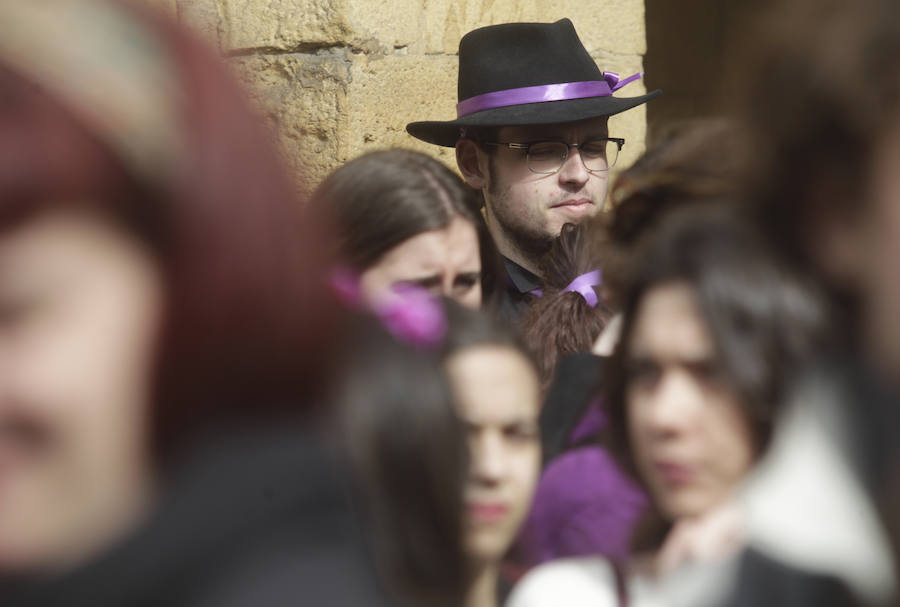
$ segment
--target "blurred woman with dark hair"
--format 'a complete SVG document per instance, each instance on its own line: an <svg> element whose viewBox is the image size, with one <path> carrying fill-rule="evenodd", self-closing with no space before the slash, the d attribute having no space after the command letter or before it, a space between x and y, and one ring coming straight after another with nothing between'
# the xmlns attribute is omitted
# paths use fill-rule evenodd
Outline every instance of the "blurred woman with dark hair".
<svg viewBox="0 0 900 607"><path fill-rule="evenodd" d="M347 360L348 369L335 391L344 423L345 436L364 500L379 570L391 594L402 604L495 607L508 589L500 575L501 563L529 507L540 462L540 443L537 428L539 392L535 367L515 335L484 313L468 309L451 300L437 300L418 288L406 288L386 306L379 306L374 311L397 341L385 341L385 335L367 328L360 332Z"/></svg>
<svg viewBox="0 0 900 607"><path fill-rule="evenodd" d="M330 218L338 231L338 254L358 277L364 297L371 300L388 298L392 291L405 285L416 285L434 294L454 299L469 307L491 306L498 289L500 260L479 210L476 193L442 163L422 153L403 149L392 149L367 153L338 168L321 183L313 195L313 203L322 216Z"/></svg>
<svg viewBox="0 0 900 607"><path fill-rule="evenodd" d="M900 4L893 0L795 0L773 3L747 32L732 73L741 75L732 88L748 133L752 136L750 209L773 250L803 273L819 281L834 311L835 347L821 351L816 365L793 400L776 439L776 447L746 498L753 513L752 546L744 556L734 588L734 604L783 601L802 596L814 597L794 604L818 604L815 599L827 593L829 586L795 573L811 571L843 581L852 588L857 602L895 605L900 599L900 401L900 213ZM833 86L845 82L861 82L864 86Z"/></svg>
<svg viewBox="0 0 900 607"><path fill-rule="evenodd" d="M620 343L609 366L605 392L611 448L651 497L651 505L633 540L634 556L618 563L595 557L559 561L537 568L516 587L509 603L514 607L557 604L577 605L656 604L659 577L683 564L719 558L736 550L740 540L726 504L768 443L775 414L795 379L821 343L826 318L814 291L782 268L753 233L724 211L707 207L681 209L665 219L636 260L623 300L623 323Z"/></svg>
<svg viewBox="0 0 900 607"><path fill-rule="evenodd" d="M467 431L470 463L464 491L463 544L467 567L467 577L465 607L496 607L505 590L501 582L501 563L529 509L540 466L540 441L538 429L539 386L534 364L516 336L507 328L486 316L450 304L448 308L448 332L442 346L441 353L459 414Z"/></svg>
<svg viewBox="0 0 900 607"><path fill-rule="evenodd" d="M341 436L353 468L379 574L396 605L459 607L463 603L467 581L466 562L463 546L463 495L468 463L465 429L457 416L450 386L434 342L429 346L401 330L392 334L370 318L360 318L354 323L353 336L342 362L343 371L336 376L331 397L340 420ZM416 307L433 308L436 325L431 335L436 341L443 337L444 318L438 301L418 297L394 302L414 315Z"/></svg>
<svg viewBox="0 0 900 607"><path fill-rule="evenodd" d="M0 570L5 604L121 605L282 604L302 594L309 602L380 602L351 525L339 469L302 429L330 362L333 335L341 320L323 285L322 233L318 223L296 224L293 185L280 166L277 152L218 58L170 22L136 7L97 0L0 3L0 369Z"/></svg>

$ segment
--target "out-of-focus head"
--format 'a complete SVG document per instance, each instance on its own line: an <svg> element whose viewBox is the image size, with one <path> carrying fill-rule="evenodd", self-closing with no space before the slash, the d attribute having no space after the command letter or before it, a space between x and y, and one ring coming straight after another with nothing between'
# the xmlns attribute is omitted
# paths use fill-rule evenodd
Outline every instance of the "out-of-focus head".
<svg viewBox="0 0 900 607"><path fill-rule="evenodd" d="M510 546L530 506L540 467L540 442L538 426L539 400L539 383L533 364L512 336L485 317L449 306L449 329L444 348L444 361L459 413L468 432L470 451L470 470L465 492L464 545L472 569L497 565Z"/></svg>
<svg viewBox="0 0 900 607"><path fill-rule="evenodd" d="M741 72L744 79L739 96L749 132L754 134L755 186L753 201L761 223L776 245L790 259L825 283L844 312L840 324L850 337L860 332L865 352L892 378L900 372L900 320L896 312L900 303L896 260L900 251L900 181L896 170L900 141L900 6L889 0L868 0L852 3L809 1L775 3L747 46Z"/></svg>
<svg viewBox="0 0 900 607"><path fill-rule="evenodd" d="M722 118L689 120L669 125L654 136L645 153L630 167L620 173L611 190L612 211L607 219L608 244L603 252L604 282L612 294L619 294L627 281L628 260L643 235L652 229L667 212L684 205L705 201L716 203L739 192L745 170L746 140L737 124Z"/></svg>
<svg viewBox="0 0 900 607"><path fill-rule="evenodd" d="M613 443L633 473L645 483L663 520L701 515L725 499L753 464L768 441L774 417L796 375L813 354L825 330L824 313L813 291L781 267L755 234L723 209L704 206L675 210L648 239L632 266L632 281L625 293L622 337L609 369L610 430Z"/></svg>
<svg viewBox="0 0 900 607"><path fill-rule="evenodd" d="M496 254L478 210L474 192L440 162L421 153L408 150L394 149L365 154L343 165L326 178L313 195L314 203L334 221L339 233L339 252L354 271L360 274L363 295L370 300L384 299L397 286L416 285L436 294L451 298L475 309L481 305L484 290L494 290Z"/></svg>
<svg viewBox="0 0 900 607"><path fill-rule="evenodd" d="M0 368L0 572L67 567L86 558L124 534L148 507L164 465L212 431L272 416L298 414L329 358L321 347L337 319L317 276L321 260L318 226L297 227L292 183L281 170L273 145L250 114L239 91L217 57L177 27L148 12L118 4L92 0L55 0L41 3L11 2L0 7Z"/></svg>
<svg viewBox="0 0 900 607"><path fill-rule="evenodd" d="M468 471L466 433L457 415L449 383L437 350L396 339L372 320L359 319L352 334L342 372L336 378L333 399L343 420L344 435L363 498L362 503L373 531L372 540L379 571L398 604L459 606L467 582L463 546L463 493ZM438 301L419 300L414 304L440 306Z"/></svg>

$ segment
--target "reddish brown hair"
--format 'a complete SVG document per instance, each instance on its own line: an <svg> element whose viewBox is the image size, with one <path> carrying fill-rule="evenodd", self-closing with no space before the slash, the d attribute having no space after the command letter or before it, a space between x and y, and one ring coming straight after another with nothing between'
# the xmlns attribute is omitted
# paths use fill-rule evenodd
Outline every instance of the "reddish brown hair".
<svg viewBox="0 0 900 607"><path fill-rule="evenodd" d="M151 246L165 274L168 298L157 361L154 403L151 415L153 447L157 456L165 460L187 442L215 427L239 424L272 416L299 414L307 407L326 363L337 314L320 278L322 231L311 215L300 226L294 183L286 176L272 141L254 118L238 88L218 57L173 23L148 12L135 10L135 17L167 50L176 69L181 111L177 119L183 147L176 177L168 183L149 183L125 169L125 164L61 99L0 64L0 230L10 229L46 207L87 206L117 221Z"/></svg>
<svg viewBox="0 0 900 607"><path fill-rule="evenodd" d="M549 387L557 362L561 356L579 352L588 352L613 315L601 286L594 287L599 297L598 304L592 308L580 293L562 291L578 276L599 269L607 243L605 218L601 217L578 225L566 223L542 262L542 275L545 280L544 294L530 306L522 321L524 341L536 360L543 390Z"/></svg>

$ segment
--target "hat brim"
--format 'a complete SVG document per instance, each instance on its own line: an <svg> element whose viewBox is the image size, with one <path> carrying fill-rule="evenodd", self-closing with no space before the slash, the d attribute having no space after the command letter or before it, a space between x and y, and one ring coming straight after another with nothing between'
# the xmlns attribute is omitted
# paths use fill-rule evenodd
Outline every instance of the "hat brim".
<svg viewBox="0 0 900 607"><path fill-rule="evenodd" d="M502 107L481 111L450 121L422 121L409 123L405 128L410 135L426 142L446 147L454 147L460 136L460 128L465 127L491 127L565 123L605 116L611 116L635 107L661 95L662 90L655 90L640 97L622 98L609 96L526 104Z"/></svg>

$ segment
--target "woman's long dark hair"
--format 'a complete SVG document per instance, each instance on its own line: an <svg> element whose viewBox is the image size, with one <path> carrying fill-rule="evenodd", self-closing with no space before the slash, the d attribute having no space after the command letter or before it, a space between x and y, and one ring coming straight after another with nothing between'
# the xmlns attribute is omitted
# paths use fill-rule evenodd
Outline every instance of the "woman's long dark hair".
<svg viewBox="0 0 900 607"><path fill-rule="evenodd" d="M399 343L372 319L361 319L355 324L354 337L333 397L342 421L343 436L359 488L379 572L389 591L400 605L429 605L453 607L461 604L466 585L462 540L463 492L468 462L464 429L455 412L452 393L437 352L421 350Z"/></svg>
<svg viewBox="0 0 900 607"><path fill-rule="evenodd" d="M649 233L631 268L631 281L625 292L622 334L616 351L607 368L605 393L608 405L610 446L628 472L638 480L627 425L628 362L636 315L643 298L655 288L672 283L687 285L695 295L701 317L709 329L716 351L721 375L736 395L751 426L757 454L767 446L776 414L784 402L792 385L825 341L828 325L821 297L808 282L789 272L763 243L762 238L724 204L715 207L708 205L678 209L665 218L657 230ZM666 526L658 518L652 533L636 539L639 548L656 547Z"/></svg>

